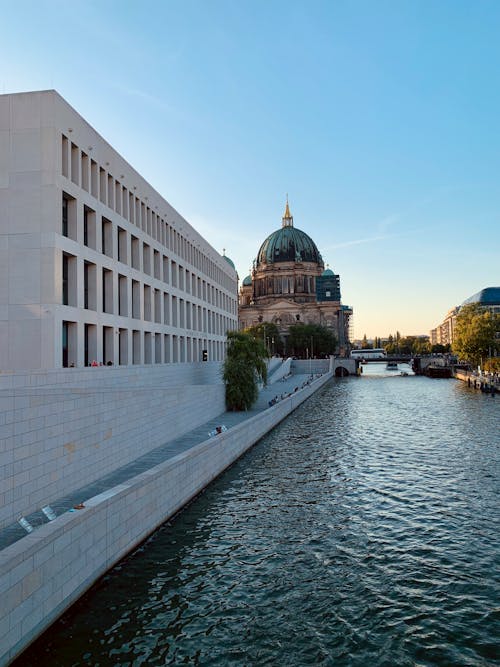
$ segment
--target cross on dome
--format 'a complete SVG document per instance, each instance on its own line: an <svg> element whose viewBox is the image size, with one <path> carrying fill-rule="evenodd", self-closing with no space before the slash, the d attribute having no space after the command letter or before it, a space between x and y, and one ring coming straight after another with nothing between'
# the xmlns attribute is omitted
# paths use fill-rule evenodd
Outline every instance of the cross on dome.
<svg viewBox="0 0 500 667"><path fill-rule="evenodd" d="M282 218L282 227L293 227L293 217L290 212L288 200L288 193L286 196L286 205L284 214Z"/></svg>

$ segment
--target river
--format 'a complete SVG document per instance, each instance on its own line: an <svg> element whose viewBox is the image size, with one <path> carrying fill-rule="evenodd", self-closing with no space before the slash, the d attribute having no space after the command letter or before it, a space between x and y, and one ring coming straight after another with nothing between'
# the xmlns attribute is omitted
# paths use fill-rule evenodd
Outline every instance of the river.
<svg viewBox="0 0 500 667"><path fill-rule="evenodd" d="M483 395L454 380L435 380L386 372L380 364L369 364L362 378L334 379L235 464L171 522L166 523L147 542L117 566L19 658L18 665L147 665L282 666L324 665L358 667L477 666L500 664L498 641L500 620L499 538L500 534L499 489L500 398Z"/></svg>

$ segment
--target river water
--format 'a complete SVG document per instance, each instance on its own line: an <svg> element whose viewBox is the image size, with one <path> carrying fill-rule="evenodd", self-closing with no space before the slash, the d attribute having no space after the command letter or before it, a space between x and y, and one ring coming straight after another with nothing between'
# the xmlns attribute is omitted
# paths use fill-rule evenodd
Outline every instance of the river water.
<svg viewBox="0 0 500 667"><path fill-rule="evenodd" d="M434 380L385 372L380 364L369 364L363 377L333 380L251 450L175 519L158 530L142 547L116 567L19 659L21 665L241 665L386 667L422 666L480 666L500 664L499 485L500 398L483 395L454 380Z"/></svg>

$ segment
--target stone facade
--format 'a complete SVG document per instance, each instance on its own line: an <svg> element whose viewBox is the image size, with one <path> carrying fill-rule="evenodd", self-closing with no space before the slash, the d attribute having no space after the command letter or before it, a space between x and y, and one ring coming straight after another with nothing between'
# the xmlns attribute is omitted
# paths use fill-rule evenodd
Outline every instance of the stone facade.
<svg viewBox="0 0 500 667"><path fill-rule="evenodd" d="M211 360L224 359L226 330L237 328L237 273L156 190L151 187L56 91L0 95L0 370L49 369L98 363L119 365L197 362L205 355Z"/></svg>

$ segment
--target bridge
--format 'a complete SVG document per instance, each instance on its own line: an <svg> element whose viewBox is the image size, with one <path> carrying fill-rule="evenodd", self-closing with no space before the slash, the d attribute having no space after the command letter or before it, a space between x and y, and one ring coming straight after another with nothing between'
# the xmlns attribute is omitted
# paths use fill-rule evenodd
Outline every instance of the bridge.
<svg viewBox="0 0 500 667"><path fill-rule="evenodd" d="M382 359L373 359L367 358L363 360L363 363L383 363L389 361L393 361L397 363L409 363L413 359L413 355L394 354L396 355L388 355Z"/></svg>

